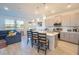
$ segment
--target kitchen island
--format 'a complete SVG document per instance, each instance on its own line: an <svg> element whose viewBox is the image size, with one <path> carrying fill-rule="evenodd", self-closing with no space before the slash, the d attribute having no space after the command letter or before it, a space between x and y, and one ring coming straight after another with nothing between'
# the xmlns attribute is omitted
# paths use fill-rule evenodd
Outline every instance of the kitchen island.
<svg viewBox="0 0 79 59"><path fill-rule="evenodd" d="M55 50L56 46L57 47L58 35L60 33L56 32L38 32L41 33L46 33L47 34L47 38L49 41L49 49L51 50Z"/></svg>
<svg viewBox="0 0 79 59"><path fill-rule="evenodd" d="M58 33L56 32L51 33L47 32L47 38L49 41L49 46L50 50L55 50L55 49L57 46L58 37Z"/></svg>

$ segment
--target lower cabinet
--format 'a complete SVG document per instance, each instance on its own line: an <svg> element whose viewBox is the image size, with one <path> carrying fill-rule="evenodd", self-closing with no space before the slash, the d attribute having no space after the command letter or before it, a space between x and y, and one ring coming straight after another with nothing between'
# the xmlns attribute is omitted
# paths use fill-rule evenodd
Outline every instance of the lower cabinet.
<svg viewBox="0 0 79 59"><path fill-rule="evenodd" d="M60 40L62 40L74 43L79 44L79 33L77 32L61 32L60 35Z"/></svg>
<svg viewBox="0 0 79 59"><path fill-rule="evenodd" d="M69 33L63 32L62 32L60 34L60 39L66 41L70 41L69 38L70 40Z"/></svg>
<svg viewBox="0 0 79 59"><path fill-rule="evenodd" d="M79 44L79 33L72 33L74 34L70 33L70 42L74 43Z"/></svg>

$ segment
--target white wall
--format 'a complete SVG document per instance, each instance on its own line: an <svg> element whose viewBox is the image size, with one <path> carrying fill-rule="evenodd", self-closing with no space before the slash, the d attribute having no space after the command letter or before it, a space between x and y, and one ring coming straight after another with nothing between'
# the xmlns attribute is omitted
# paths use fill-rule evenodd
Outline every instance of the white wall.
<svg viewBox="0 0 79 59"><path fill-rule="evenodd" d="M5 27L4 22L4 18L1 18L0 16L0 30L4 30L5 29L4 25Z"/></svg>

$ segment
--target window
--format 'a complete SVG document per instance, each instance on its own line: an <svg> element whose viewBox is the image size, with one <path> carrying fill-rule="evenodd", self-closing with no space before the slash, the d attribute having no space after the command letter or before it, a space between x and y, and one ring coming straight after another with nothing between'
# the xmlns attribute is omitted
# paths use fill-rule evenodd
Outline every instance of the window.
<svg viewBox="0 0 79 59"><path fill-rule="evenodd" d="M5 29L15 29L15 21L10 19L5 19Z"/></svg>
<svg viewBox="0 0 79 59"><path fill-rule="evenodd" d="M7 30L12 29L17 29L15 28L19 29L23 29L24 27L24 21L20 20L16 20L6 19L5 22L5 29L9 29Z"/></svg>
<svg viewBox="0 0 79 59"><path fill-rule="evenodd" d="M16 27L19 29L23 29L24 27L24 21L20 20L17 20L16 23Z"/></svg>

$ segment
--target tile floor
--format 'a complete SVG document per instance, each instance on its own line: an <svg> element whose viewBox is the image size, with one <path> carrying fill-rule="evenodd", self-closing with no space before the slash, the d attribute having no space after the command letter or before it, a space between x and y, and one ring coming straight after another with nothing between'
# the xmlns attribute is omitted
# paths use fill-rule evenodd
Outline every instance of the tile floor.
<svg viewBox="0 0 79 59"><path fill-rule="evenodd" d="M21 42L9 45L7 45L9 46L1 49L0 50L0 55L44 55L44 54L41 50L40 53L38 53L36 47L31 48L30 42L27 46L27 42L26 44L27 40L26 36L25 36L23 37ZM47 55L76 55L78 51L78 47L77 49L78 45L73 44L62 41L58 41L58 45L56 49L53 51L48 50L47 53Z"/></svg>

